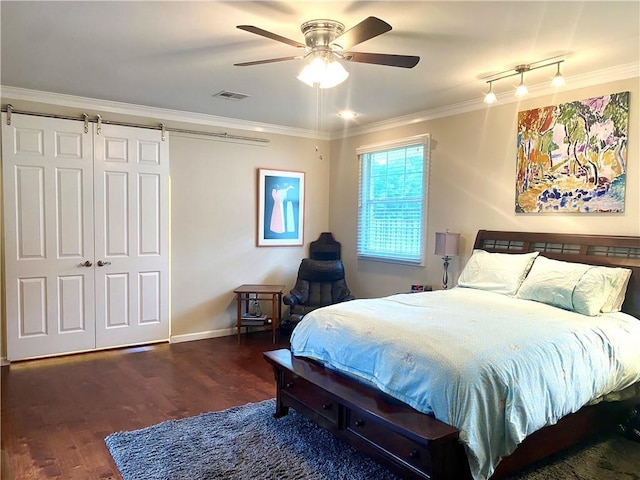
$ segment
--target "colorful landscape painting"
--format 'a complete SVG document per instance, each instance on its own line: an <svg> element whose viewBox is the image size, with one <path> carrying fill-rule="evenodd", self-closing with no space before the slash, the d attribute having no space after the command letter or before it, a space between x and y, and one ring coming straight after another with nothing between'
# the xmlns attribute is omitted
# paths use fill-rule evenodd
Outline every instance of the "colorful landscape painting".
<svg viewBox="0 0 640 480"><path fill-rule="evenodd" d="M518 117L517 148L516 203L516 213L547 212L624 212L629 102L629 92L621 92L604 96L519 112Z"/></svg>

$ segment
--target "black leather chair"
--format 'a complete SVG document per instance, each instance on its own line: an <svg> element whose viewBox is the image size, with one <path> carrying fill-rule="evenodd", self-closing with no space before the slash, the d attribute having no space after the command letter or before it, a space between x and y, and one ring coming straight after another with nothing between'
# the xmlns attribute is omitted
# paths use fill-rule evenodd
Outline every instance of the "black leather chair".
<svg viewBox="0 0 640 480"><path fill-rule="evenodd" d="M317 308L354 299L346 283L344 268L341 260L317 260L309 258L304 258L300 265L296 282L290 293L283 296L283 302L289 306L290 322L294 325L287 325L291 328L309 312Z"/></svg>

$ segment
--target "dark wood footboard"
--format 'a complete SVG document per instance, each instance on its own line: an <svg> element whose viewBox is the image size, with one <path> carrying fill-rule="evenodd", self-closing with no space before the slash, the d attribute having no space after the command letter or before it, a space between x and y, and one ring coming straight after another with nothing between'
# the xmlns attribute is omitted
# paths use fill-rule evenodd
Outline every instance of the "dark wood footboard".
<svg viewBox="0 0 640 480"><path fill-rule="evenodd" d="M404 478L443 480L465 480L471 478L464 449L458 440L459 430L419 411L381 392L328 369L312 361L294 357L289 350L283 349L264 353L264 357L275 370L277 399L276 416L286 415L290 407L303 414L338 437L344 439L358 450L364 452Z"/></svg>
<svg viewBox="0 0 640 480"><path fill-rule="evenodd" d="M404 478L443 480L466 480L471 478L467 458L457 429L420 412L372 387L328 369L311 360L293 356L288 349L264 352L265 359L273 366L276 378L276 417L286 415L291 407ZM502 460L491 480L498 479L604 431L610 430L626 419L636 403L640 403L639 398L618 402L602 402L596 405L585 407L578 412L565 417L556 424L542 429L529 436L512 454Z"/></svg>

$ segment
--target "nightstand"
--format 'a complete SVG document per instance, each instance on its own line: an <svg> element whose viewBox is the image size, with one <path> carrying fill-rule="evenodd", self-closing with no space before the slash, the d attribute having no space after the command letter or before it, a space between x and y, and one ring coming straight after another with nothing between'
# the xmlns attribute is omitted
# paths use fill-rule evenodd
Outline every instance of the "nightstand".
<svg viewBox="0 0 640 480"><path fill-rule="evenodd" d="M237 332L238 344L240 341L241 330L244 326L247 330L252 327L262 327L270 324L272 329L273 343L276 343L276 334L281 314L281 308L282 296L284 285L254 284L243 284L232 291L236 294L237 306ZM256 301L265 300L270 300L272 305L271 312L271 317L264 315L257 317L248 316L250 302L256 300Z"/></svg>

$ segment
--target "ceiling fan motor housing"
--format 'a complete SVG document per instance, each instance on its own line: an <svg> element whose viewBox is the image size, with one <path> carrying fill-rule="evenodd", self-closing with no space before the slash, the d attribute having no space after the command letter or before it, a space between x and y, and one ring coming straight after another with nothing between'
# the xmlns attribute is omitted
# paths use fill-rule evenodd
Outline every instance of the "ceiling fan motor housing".
<svg viewBox="0 0 640 480"><path fill-rule="evenodd" d="M308 48L313 49L311 50L329 46L333 40L340 36L344 32L345 26L341 23L333 20L323 19L319 19L306 22L301 25L301 30L305 38L305 42ZM332 47L343 48L339 45L333 44Z"/></svg>

